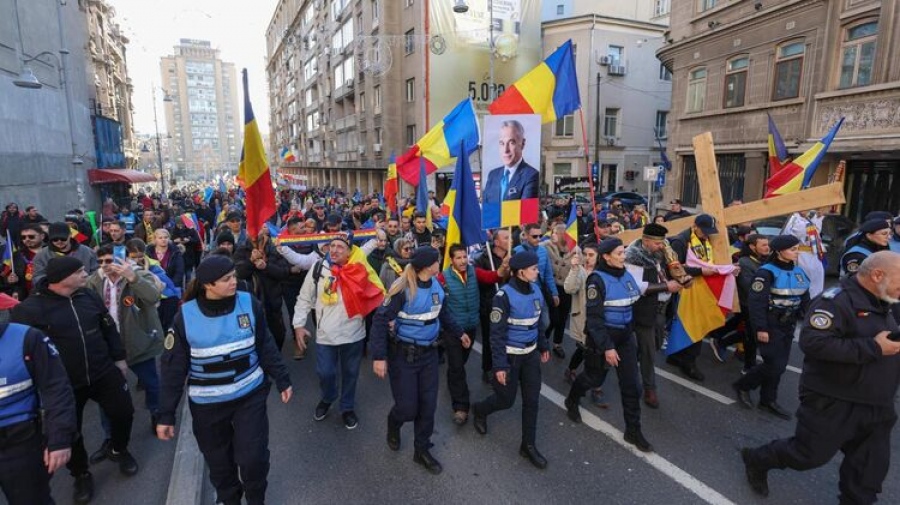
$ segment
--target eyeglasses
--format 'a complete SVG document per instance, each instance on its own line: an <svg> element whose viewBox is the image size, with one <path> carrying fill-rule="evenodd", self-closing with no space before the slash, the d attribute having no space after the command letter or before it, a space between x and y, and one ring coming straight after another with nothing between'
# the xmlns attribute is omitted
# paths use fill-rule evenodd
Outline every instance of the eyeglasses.
<svg viewBox="0 0 900 505"><path fill-rule="evenodd" d="M412 247L404 247L400 250L406 252L412 251L415 249Z"/></svg>
<svg viewBox="0 0 900 505"><path fill-rule="evenodd" d="M535 239L540 239L541 237L541 235L537 234L539 235L530 235L530 238Z"/></svg>
<svg viewBox="0 0 900 505"><path fill-rule="evenodd" d="M54 243L59 242L66 242L70 239L66 237L62 238L53 238L49 240Z"/></svg>
<svg viewBox="0 0 900 505"><path fill-rule="evenodd" d="M114 263L114 259L107 259L103 258L105 259L98 259L98 263L101 265Z"/></svg>
<svg viewBox="0 0 900 505"><path fill-rule="evenodd" d="M143 255L129 255L129 258L136 261L142 261L145 259L145 255L141 254Z"/></svg>
<svg viewBox="0 0 900 505"><path fill-rule="evenodd" d="M39 236L35 235L21 235L21 239L26 240L30 240L35 239Z"/></svg>

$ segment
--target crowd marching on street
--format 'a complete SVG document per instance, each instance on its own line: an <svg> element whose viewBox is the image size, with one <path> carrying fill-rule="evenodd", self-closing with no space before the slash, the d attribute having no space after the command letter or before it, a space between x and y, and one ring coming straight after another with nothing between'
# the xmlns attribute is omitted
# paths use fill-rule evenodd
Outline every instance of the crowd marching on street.
<svg viewBox="0 0 900 505"><path fill-rule="evenodd" d="M447 219L433 193L425 212L413 199L401 199L396 215L388 212L382 195L331 187L279 191L276 212L256 237L248 233L243 192L176 189L165 195L140 193L130 201L105 203L99 212L75 208L64 216L43 216L36 207L7 204L0 217L4 256L0 282L0 486L11 505L51 503L50 477L64 467L71 473L73 501L88 504L96 494L90 467L109 460L127 477L140 473L141 457L128 448L135 429L150 429L161 441L175 438L181 397L187 395L195 436L219 504L264 504L270 464L267 398L273 384L283 404L301 387L291 383L289 357L301 365L314 344L318 391L306 384L302 391L319 398L312 417L319 422L335 411L348 431L358 427L356 380L370 369L390 387L394 406L380 415L389 451L411 446L413 461L433 475L444 470L432 442L441 381L446 383L454 425L472 424L481 437L510 427L488 421L494 412L512 408L521 395L520 456L540 470L549 466L537 428L543 365L551 359L565 360L565 414L579 424L587 405L609 406L603 387L611 371L616 377L625 424L624 441L646 454L662 443L641 427L641 411L665 403L657 387L655 365L663 359L695 383L706 379L697 359L704 347L719 362L733 352L744 365L731 386L738 406L797 423L794 436L740 451L749 487L767 497L769 472L776 469L805 470L823 466L841 450L840 503L874 503L890 466L890 434L897 419L894 402L900 379L900 223L895 209L869 213L842 247L839 284L826 288L820 236L825 208L793 213L777 235L761 235L750 222L728 228L732 265L715 265L711 237L719 232L715 217L697 213L689 230L670 234L667 222L692 215L675 199L657 216L640 204L630 208L620 201L581 207L568 198L542 199L540 223L493 230L486 243L471 247L448 242ZM736 287L740 309L704 338L674 348L684 293L705 279ZM793 393L780 386L797 332L804 357L799 409L793 414L778 399ZM104 442L87 448L81 433L88 399L99 405ZM492 394L475 398L465 366L477 341L481 346L480 380L491 385ZM129 370L142 391L151 426L136 426ZM618 234L640 228L640 239L623 242ZM570 356L562 343L567 336L575 342ZM412 424L412 435L403 443L405 424Z"/></svg>

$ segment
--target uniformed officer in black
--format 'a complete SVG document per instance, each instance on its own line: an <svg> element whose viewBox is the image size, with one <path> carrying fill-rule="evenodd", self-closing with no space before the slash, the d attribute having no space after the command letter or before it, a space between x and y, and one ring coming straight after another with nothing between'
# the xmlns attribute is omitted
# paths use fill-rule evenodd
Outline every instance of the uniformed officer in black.
<svg viewBox="0 0 900 505"><path fill-rule="evenodd" d="M71 454L71 444L76 432L76 413L74 396L64 367L57 351L47 336L37 330L21 324L0 324L0 439L0 485L9 505L39 505L52 504L49 481L52 474L68 462ZM42 421L40 411L44 411Z"/></svg>
<svg viewBox="0 0 900 505"><path fill-rule="evenodd" d="M891 230L890 221L879 218L866 220L860 227L858 236L854 238L842 256L840 262L841 277L851 276L855 274L863 260L874 252L888 250L891 236Z"/></svg>
<svg viewBox="0 0 900 505"><path fill-rule="evenodd" d="M602 240L598 248L600 256L595 270L590 273L586 281L586 306L584 371L577 376L565 401L568 417L575 422L581 422L579 407L580 398L589 390L603 384L610 367L615 367L618 378L626 428L624 439L644 452L652 452L653 448L642 433L640 415L641 381L639 374L637 344L634 326L632 306L640 297L640 291L636 280L625 268L625 247L620 239L613 237Z"/></svg>
<svg viewBox="0 0 900 505"><path fill-rule="evenodd" d="M549 360L549 345L544 333L549 324L549 313L537 280L539 276L538 257L534 251L522 251L511 257L509 264L512 274L510 281L499 290L493 299L490 317L490 334L493 369L492 384L495 392L484 400L473 405L474 427L482 435L487 434L487 416L496 411L508 409L515 403L517 388L522 388L522 431L520 454L540 470L546 468L548 462L536 447L536 431L541 382L541 364Z"/></svg>
<svg viewBox="0 0 900 505"><path fill-rule="evenodd" d="M772 469L808 470L824 465L840 450L844 453L840 468L839 503L868 505L875 502L890 463L891 431L897 419L894 403L900 381L900 341L900 327L891 314L890 305L900 302L900 254L888 251L873 253L861 264L857 275L843 280L839 287L829 289L813 301L804 319L799 344L804 353L804 364L800 382L800 406L797 412L797 426L793 437L774 441L756 449L745 448L741 451L748 481L754 491L764 496L768 495L767 472Z"/></svg>
<svg viewBox="0 0 900 505"><path fill-rule="evenodd" d="M759 409L784 419L790 419L791 414L777 403L778 386L788 363L794 336L795 325L803 316L809 304L810 278L796 263L799 253L799 239L791 235L779 235L770 240L771 254L767 262L758 269L750 287L748 299L749 318L758 343L758 350L764 362L755 365L733 385L740 405L746 408L754 408L749 391L760 387Z"/></svg>
<svg viewBox="0 0 900 505"><path fill-rule="evenodd" d="M213 255L201 262L185 296L185 300L165 338L162 365L161 401L157 437L166 441L174 437L175 412L181 399L186 379L194 434L209 469L210 479L216 491L218 503L240 505L242 494L249 505L264 504L269 466L268 436L269 432L266 401L270 387L269 376L275 381L283 403L287 403L292 395L291 380L273 338L266 325L265 312L261 303L246 292L238 291L234 264L228 257Z"/></svg>
<svg viewBox="0 0 900 505"><path fill-rule="evenodd" d="M400 429L405 422L415 421L414 460L433 474L441 474L442 466L430 453L438 391L439 371L437 346L441 329L447 338L460 338L464 348L471 346L471 339L454 321L444 301L444 290L435 277L439 271L439 252L430 245L417 247L410 262L388 291L388 295L374 317L371 339L374 372L380 379L389 374L391 390L395 403L388 415L387 444L392 451L400 450Z"/></svg>

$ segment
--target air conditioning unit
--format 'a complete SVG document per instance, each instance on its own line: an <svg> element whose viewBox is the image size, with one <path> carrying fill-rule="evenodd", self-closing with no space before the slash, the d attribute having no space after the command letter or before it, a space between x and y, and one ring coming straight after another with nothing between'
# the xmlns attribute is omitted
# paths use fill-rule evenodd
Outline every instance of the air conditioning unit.
<svg viewBox="0 0 900 505"><path fill-rule="evenodd" d="M611 56L606 55L602 55L598 57L598 63L603 66L607 66L611 64L612 60Z"/></svg>
<svg viewBox="0 0 900 505"><path fill-rule="evenodd" d="M345 80L344 86L349 89L353 89L354 87L354 79L352 78Z"/></svg>
<svg viewBox="0 0 900 505"><path fill-rule="evenodd" d="M622 65L611 65L608 72L610 74L608 75L623 76L626 74L626 67Z"/></svg>
<svg viewBox="0 0 900 505"><path fill-rule="evenodd" d="M373 151L377 154L381 153L382 151L382 144L373 144Z"/></svg>
<svg viewBox="0 0 900 505"><path fill-rule="evenodd" d="M357 150L358 154L363 155L365 154L366 150L365 145L360 145Z"/></svg>
<svg viewBox="0 0 900 505"><path fill-rule="evenodd" d="M329 120L328 115L324 114L322 116L321 114L320 122L319 120L320 125L327 125Z"/></svg>

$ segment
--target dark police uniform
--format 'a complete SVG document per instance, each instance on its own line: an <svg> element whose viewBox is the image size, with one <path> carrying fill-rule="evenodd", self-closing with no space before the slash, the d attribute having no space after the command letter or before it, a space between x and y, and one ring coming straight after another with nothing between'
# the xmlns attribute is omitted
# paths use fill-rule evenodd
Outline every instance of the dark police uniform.
<svg viewBox="0 0 900 505"><path fill-rule="evenodd" d="M760 387L760 399L759 406L780 417L789 418L789 414L776 404L780 380L787 366L792 346L796 322L803 316L809 303L810 280L802 268L795 264L774 259L759 268L751 284L748 299L749 315L755 338L757 332L768 332L769 339L767 343L759 342L758 349L763 361L752 368L734 384L735 388L745 392Z"/></svg>
<svg viewBox="0 0 900 505"><path fill-rule="evenodd" d="M490 333L493 369L492 382L494 392L490 397L473 405L476 427L482 434L486 433L486 417L496 411L509 409L515 401L518 387L522 388L522 431L520 452L533 449L536 441L537 418L541 385L541 354L550 349L544 332L549 325L549 313L538 282L529 283L518 278L513 278L494 295L490 321ZM501 385L495 376L498 371L506 371L506 385Z"/></svg>
<svg viewBox="0 0 900 505"><path fill-rule="evenodd" d="M863 239L860 243L853 246L846 251L842 256L840 260L840 277L846 277L851 276L856 274L862 262L870 255L874 252L873 245L867 240Z"/></svg>
<svg viewBox="0 0 900 505"><path fill-rule="evenodd" d="M267 376L274 378L279 392L291 387L290 378L267 326L263 306L248 293L238 291L234 298L219 300L194 299L183 305L166 337L162 364L161 425L174 425L175 413L187 380L194 435L209 467L210 477L219 501L228 504L238 504L244 493L248 504L264 504L269 464L268 435L269 427L265 400L271 387Z"/></svg>
<svg viewBox="0 0 900 505"><path fill-rule="evenodd" d="M636 337L634 331L632 306L640 297L640 291L634 277L623 269L612 269L602 264L588 276L586 283L586 318L585 329L586 341L584 370L574 381L566 401L567 412L573 421L580 422L579 400L589 390L602 385L609 370L605 357L605 352L613 349L618 353L620 361L616 369L620 387L621 399L626 427L626 440L645 451L653 450L641 433L640 408L641 386L637 361L638 355Z"/></svg>
<svg viewBox="0 0 900 505"><path fill-rule="evenodd" d="M888 470L891 448L890 435L897 418L894 401L900 382L900 355L884 356L874 337L882 331L898 332L898 324L891 314L889 306L861 286L855 276L841 281L841 286L827 290L812 302L802 327L799 344L804 354L803 374L800 379L800 406L797 412L797 425L794 437L774 441L756 449L742 450L749 477L752 472L764 481L768 469L808 470L824 465L840 450L844 455L840 470L840 503L873 504Z"/></svg>
<svg viewBox="0 0 900 505"><path fill-rule="evenodd" d="M46 438L46 448L51 452L70 448L76 431L75 401L64 367L55 348L47 337L37 330L24 325L12 323L0 325L0 424L0 485L10 505L41 505L54 503L50 495L49 476L43 460L44 439L42 428ZM43 424L40 418L40 409L44 409Z"/></svg>
<svg viewBox="0 0 900 505"><path fill-rule="evenodd" d="M411 298L409 288L385 299L384 304L377 311L373 322L371 339L373 360L380 361L387 359L391 390L395 403L388 415L388 427L389 439L394 435L397 444L390 447L396 451L399 447L399 431L404 423L414 421L415 438L414 445L416 454L425 453L432 446L430 439L434 429L434 418L437 401L439 374L437 347L439 334L442 329L447 338L461 339L463 331L453 320L448 308L444 303L445 293L436 278L425 281L418 280L415 296ZM388 324L393 321L394 325L392 335Z"/></svg>

